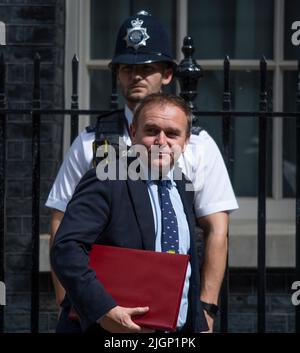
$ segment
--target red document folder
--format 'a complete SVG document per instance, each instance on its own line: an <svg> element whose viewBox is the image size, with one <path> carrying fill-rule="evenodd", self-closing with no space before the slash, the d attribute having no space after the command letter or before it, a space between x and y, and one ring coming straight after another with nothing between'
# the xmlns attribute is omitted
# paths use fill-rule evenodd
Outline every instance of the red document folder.
<svg viewBox="0 0 300 353"><path fill-rule="evenodd" d="M189 257L188 255L172 254L150 251L98 245L94 245L90 254L90 267L94 269L99 280L120 306L129 307L149 306L149 311L145 314L134 317L134 322L142 326L150 327L155 329L172 331L176 330L176 326Z"/></svg>

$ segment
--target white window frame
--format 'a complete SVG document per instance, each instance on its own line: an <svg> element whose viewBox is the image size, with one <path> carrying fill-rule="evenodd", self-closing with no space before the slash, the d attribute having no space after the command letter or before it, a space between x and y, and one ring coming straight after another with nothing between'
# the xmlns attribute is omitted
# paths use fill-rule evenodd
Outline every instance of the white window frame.
<svg viewBox="0 0 300 353"><path fill-rule="evenodd" d="M93 60L89 58L90 48L90 29L90 0L81 1L79 0L66 0L66 31L65 80L66 84L65 91L65 97L66 107L70 107L71 87L71 63L74 53L78 53L79 61L79 105L81 109L89 109L90 85L89 71L93 69L106 69L110 60ZM285 221L295 221L295 199L282 198L282 145L283 121L281 117L273 119L273 161L272 166L273 184L272 189L273 197L267 199L267 216L268 220ZM274 60L267 60L268 70L273 70L273 94L274 110L279 111L283 109L283 80L284 72L288 70L297 70L297 61L292 61L284 60L284 48L283 44L285 23L284 22L284 0L275 0L274 5ZM181 47L183 38L187 35L188 11L188 0L177 0L177 42L176 58L178 61L182 59ZM257 217L257 197L238 197L240 209L232 214L232 219L251 219L255 220ZM231 60L231 69L236 71L248 69L255 70L259 70L259 60ZM198 60L198 63L202 66L204 70L223 70L223 60ZM64 152L69 145L70 127L69 119L65 119ZM80 116L80 130L89 124L89 117L84 117Z"/></svg>
<svg viewBox="0 0 300 353"><path fill-rule="evenodd" d="M65 107L70 109L71 105L72 85L72 60L74 55L76 54L79 60L78 85L79 98L78 102L80 109L89 109L89 100L90 94L89 75L87 63L88 61L90 50L90 42L85 39L90 37L90 0L80 1L82 0L66 0L66 21L65 54ZM64 123L63 150L63 157L70 145L70 116L65 116ZM89 125L90 121L89 116L85 116L79 115L79 132Z"/></svg>

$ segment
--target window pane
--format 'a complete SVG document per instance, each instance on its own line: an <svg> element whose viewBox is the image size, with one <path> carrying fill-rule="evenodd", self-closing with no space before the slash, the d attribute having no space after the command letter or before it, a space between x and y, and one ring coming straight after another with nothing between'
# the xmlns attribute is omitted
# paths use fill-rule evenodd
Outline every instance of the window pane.
<svg viewBox="0 0 300 353"><path fill-rule="evenodd" d="M285 39L284 43L285 53L285 59L290 60L298 60L300 56L300 45L296 46L293 45L291 41L291 36L296 31L291 29L292 25L295 21L300 21L300 4L299 0L289 0L285 2ZM298 35L298 38L300 38L300 35Z"/></svg>
<svg viewBox="0 0 300 353"><path fill-rule="evenodd" d="M224 58L227 54L233 59L252 59L259 58L263 55L270 59L273 58L273 0L213 0L189 0L188 5L188 33L193 37L196 48L196 57L200 59L215 59Z"/></svg>
<svg viewBox="0 0 300 353"><path fill-rule="evenodd" d="M295 197L296 181L296 123L295 118L287 118L283 120L283 197ZM296 111L297 87L297 71L286 71L284 77L284 111Z"/></svg>
<svg viewBox="0 0 300 353"><path fill-rule="evenodd" d="M108 110L110 109L111 83L111 70L90 70L90 105L91 109L97 109ZM119 105L123 105L123 99L119 95Z"/></svg>
<svg viewBox="0 0 300 353"><path fill-rule="evenodd" d="M125 18L129 16L129 1L127 0L101 1L103 0L91 0L91 44L90 51L91 59L108 59L112 58L115 46L115 42L118 29Z"/></svg>
<svg viewBox="0 0 300 353"><path fill-rule="evenodd" d="M233 122L235 131L233 137L234 155L233 185L237 195L246 197L257 196L258 164L258 118L251 118L237 117ZM258 110L259 104L259 72L255 71L231 72L232 109L239 110ZM219 72L205 72L204 77L200 82L200 88L196 103L199 110L218 110L222 108L223 73ZM199 124L206 129L215 140L222 151L222 118L218 117L199 117ZM268 146L267 169L267 195L271 197L272 187L272 122L268 119L268 130L267 134ZM268 91L272 92L272 76L270 72L268 75Z"/></svg>
<svg viewBox="0 0 300 353"><path fill-rule="evenodd" d="M196 109L201 110L220 110L222 106L223 74L219 71L205 71L202 79L201 77L198 87L198 94L195 101ZM213 116L206 117L202 116L197 119L197 121L204 129L208 131L210 135L214 138L219 147L222 146L222 118Z"/></svg>
<svg viewBox="0 0 300 353"><path fill-rule="evenodd" d="M118 29L125 19L131 15L141 10L146 10L159 19L167 31L172 44L173 51L175 54L175 39L176 27L174 4L172 0L151 1L149 0L117 0L111 1L95 0L91 0L91 59L109 59L113 56Z"/></svg>
<svg viewBox="0 0 300 353"><path fill-rule="evenodd" d="M243 196L257 196L258 178L258 172L259 168L258 163L258 118L245 118L241 117L236 119L235 128L235 153L234 182L238 195ZM260 73L257 71L234 72L232 85L234 94L234 109L239 110L253 110L257 111L259 109ZM269 118L267 121L267 167L266 165L267 174L266 178L267 184L266 188L267 196L272 197L272 122ZM272 102L272 73L268 71L267 80L267 88L270 106Z"/></svg>

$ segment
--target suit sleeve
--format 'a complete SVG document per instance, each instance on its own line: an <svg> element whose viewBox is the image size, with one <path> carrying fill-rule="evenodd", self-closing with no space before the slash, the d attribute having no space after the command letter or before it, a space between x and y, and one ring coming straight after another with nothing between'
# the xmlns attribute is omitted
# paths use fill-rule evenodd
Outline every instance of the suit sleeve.
<svg viewBox="0 0 300 353"><path fill-rule="evenodd" d="M51 250L51 264L57 276L66 290L68 296L80 315L82 327L84 331L117 304L98 280L94 271L88 267L88 253L92 245L101 234L109 222L110 216L110 188L109 181L99 181L94 170L90 170L82 179L78 185L72 198L68 205L63 219L55 237L55 240Z"/></svg>

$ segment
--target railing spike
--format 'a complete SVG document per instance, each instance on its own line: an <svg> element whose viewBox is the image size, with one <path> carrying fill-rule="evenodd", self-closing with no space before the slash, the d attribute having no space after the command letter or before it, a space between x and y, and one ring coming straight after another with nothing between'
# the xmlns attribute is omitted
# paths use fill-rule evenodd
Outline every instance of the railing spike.
<svg viewBox="0 0 300 353"><path fill-rule="evenodd" d="M182 50L184 58L176 68L175 75L178 79L180 86L181 91L180 96L186 100L191 109L195 108L193 102L197 95L197 88L199 79L203 76L203 71L200 65L196 61L193 56L195 50L192 37L188 36L184 38Z"/></svg>
<svg viewBox="0 0 300 353"><path fill-rule="evenodd" d="M79 62L79 61L78 57L75 53L72 60L72 62Z"/></svg>
<svg viewBox="0 0 300 353"><path fill-rule="evenodd" d="M34 60L36 61L40 61L41 59L40 55L37 51L35 54Z"/></svg>

